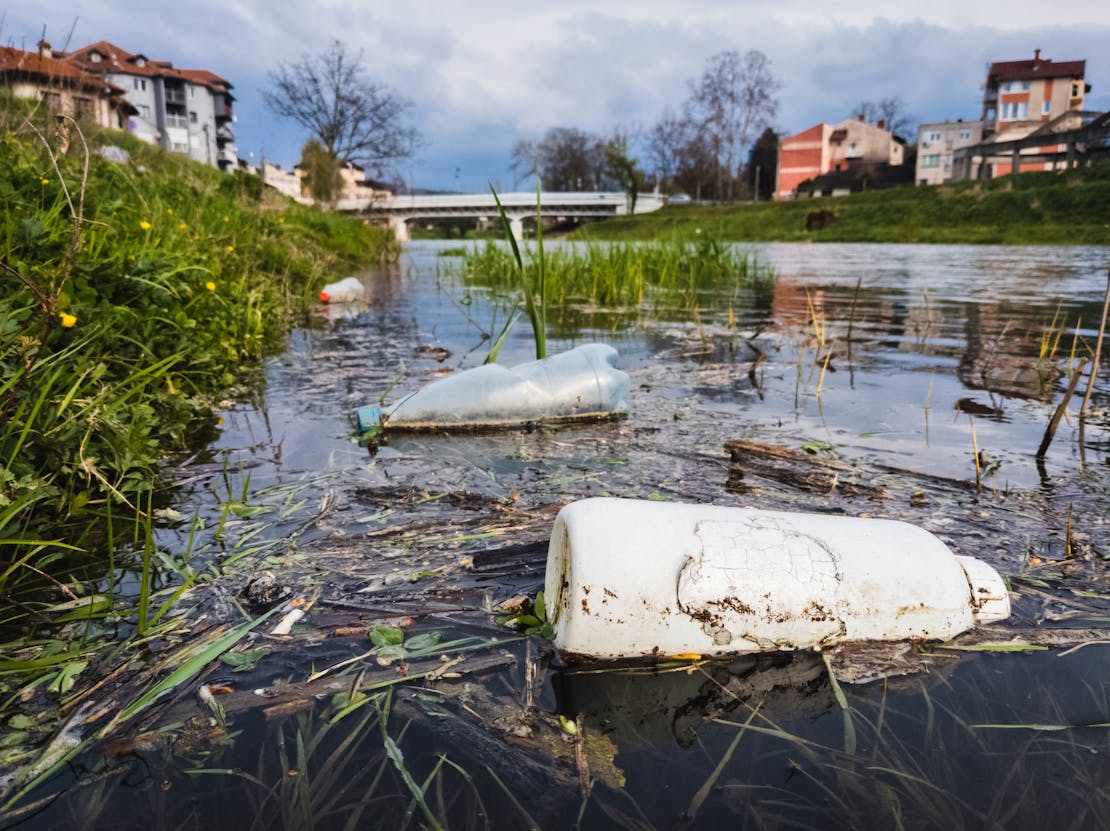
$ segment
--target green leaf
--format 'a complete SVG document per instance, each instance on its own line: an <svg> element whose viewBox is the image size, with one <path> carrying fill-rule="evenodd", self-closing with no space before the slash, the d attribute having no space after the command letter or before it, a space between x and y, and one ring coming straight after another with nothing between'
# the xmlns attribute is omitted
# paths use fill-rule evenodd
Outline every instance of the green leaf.
<svg viewBox="0 0 1110 831"><path fill-rule="evenodd" d="M64 665L57 675L47 688L51 691L60 694L67 693L74 687L76 676L86 669L88 661L75 661Z"/></svg>
<svg viewBox="0 0 1110 831"><path fill-rule="evenodd" d="M263 657L270 653L270 649L264 647L259 649L228 652L220 656L220 661L229 667L234 672L242 672L254 670Z"/></svg>
<svg viewBox="0 0 1110 831"><path fill-rule="evenodd" d="M406 641L405 646L409 653L413 653L431 649L437 645L442 639L442 633L438 631L433 631L416 635Z"/></svg>
<svg viewBox="0 0 1110 831"><path fill-rule="evenodd" d="M536 618L541 621L547 621L547 617L545 605L545 600L544 593L541 591L537 593L534 603L534 614Z"/></svg>
<svg viewBox="0 0 1110 831"><path fill-rule="evenodd" d="M399 645L404 642L404 632L400 629L395 627L377 626L370 632L370 639L373 644L380 647Z"/></svg>
<svg viewBox="0 0 1110 831"><path fill-rule="evenodd" d="M387 666L393 662L399 660L403 660L408 654L406 649L398 644L393 645L383 645L377 652L375 658L380 665Z"/></svg>

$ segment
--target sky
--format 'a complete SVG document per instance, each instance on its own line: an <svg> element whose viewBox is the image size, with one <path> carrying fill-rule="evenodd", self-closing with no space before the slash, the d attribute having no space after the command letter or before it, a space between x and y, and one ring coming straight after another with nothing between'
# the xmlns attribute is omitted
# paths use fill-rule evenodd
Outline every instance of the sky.
<svg viewBox="0 0 1110 831"><path fill-rule="evenodd" d="M822 121L833 123L854 115L861 101L901 96L915 122L978 118L986 67L993 61L1032 58L1034 48L1053 61L1087 59L1088 109L1110 111L1110 4L1102 0L1070 0L1059 5L1025 0L904 0L898 4L840 0L836 4L781 0L563 0L557 3L522 3L517 0L410 0L404 3L363 0L146 0L50 0L0 7L0 41L30 50L43 34L57 48L103 40L179 67L209 69L233 83L239 156L293 166L308 135L300 125L278 119L263 103L268 73L285 63L322 51L336 38L361 55L368 74L411 102L411 119L424 138L420 151L396 169L398 178L417 187L470 192L514 188L508 157L517 138L538 138L551 126L574 127L602 135L649 129L668 108L678 111L710 55L727 50L762 50L781 84L775 129L790 135Z"/></svg>

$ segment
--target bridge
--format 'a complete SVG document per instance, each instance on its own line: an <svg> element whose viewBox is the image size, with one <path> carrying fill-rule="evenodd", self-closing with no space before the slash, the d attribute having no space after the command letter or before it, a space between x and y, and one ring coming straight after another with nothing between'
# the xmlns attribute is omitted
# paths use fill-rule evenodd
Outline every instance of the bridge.
<svg viewBox="0 0 1110 831"><path fill-rule="evenodd" d="M407 195L383 196L376 192L370 195L344 198L336 205L339 211L387 220L399 242L409 239L408 222L424 218L456 217L495 220L500 216L492 194L470 194L425 196ZM574 218L600 218L630 214L630 198L624 192L540 192L541 216L559 221ZM523 235L523 219L536 216L537 197L533 191L498 194L514 236L519 240ZM637 196L634 213L639 214L657 210L665 204L665 196L654 193L644 193Z"/></svg>

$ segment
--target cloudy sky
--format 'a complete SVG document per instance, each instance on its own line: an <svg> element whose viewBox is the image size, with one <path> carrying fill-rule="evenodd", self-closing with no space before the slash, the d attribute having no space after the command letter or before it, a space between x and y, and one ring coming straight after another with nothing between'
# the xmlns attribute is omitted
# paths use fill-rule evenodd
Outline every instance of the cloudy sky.
<svg viewBox="0 0 1110 831"><path fill-rule="evenodd" d="M797 0L625 0L522 3L517 0L409 0L405 3L364 0L147 0L49 0L44 3L12 3L0 19L0 39L7 44L31 49L44 32L56 48L68 40L71 48L101 39L183 68L209 68L235 85L239 153L293 164L307 135L301 127L275 119L261 100L269 69L322 49L337 38L359 51L370 74L410 100L425 143L418 157L400 167L399 175L421 187L477 191L514 185L507 167L511 145L519 137L538 137L549 126L571 126L599 133L650 127L667 107L678 108L710 55L725 50L762 49L782 83L777 128L788 133L851 116L860 101L901 95L916 122L978 117L982 84L989 61L1031 58L1034 47L1053 60L1087 59L1088 109L1110 110L1110 4L1102 0L1071 0L1057 4L1019 0L936 0L878 4L856 0L822 3Z"/></svg>

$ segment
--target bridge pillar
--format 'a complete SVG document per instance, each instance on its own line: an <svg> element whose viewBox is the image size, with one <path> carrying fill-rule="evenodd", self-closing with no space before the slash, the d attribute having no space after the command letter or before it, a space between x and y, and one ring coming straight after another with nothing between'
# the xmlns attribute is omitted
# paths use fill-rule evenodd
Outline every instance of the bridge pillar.
<svg viewBox="0 0 1110 831"><path fill-rule="evenodd" d="M523 218L519 216L511 216L509 220L510 229L513 236L518 242L523 240Z"/></svg>
<svg viewBox="0 0 1110 831"><path fill-rule="evenodd" d="M390 224L394 231L395 239L398 242L408 242L410 238L408 233L406 220L402 217L391 217Z"/></svg>

